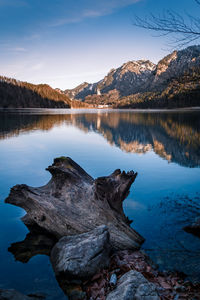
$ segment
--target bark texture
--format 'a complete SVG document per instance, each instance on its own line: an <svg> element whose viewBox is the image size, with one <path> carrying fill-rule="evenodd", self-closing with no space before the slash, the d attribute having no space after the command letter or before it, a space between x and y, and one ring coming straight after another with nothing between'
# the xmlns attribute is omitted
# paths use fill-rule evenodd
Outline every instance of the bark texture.
<svg viewBox="0 0 200 300"><path fill-rule="evenodd" d="M114 171L110 176L101 177L94 179L88 174L76 163L71 158L65 157L55 158L53 164L46 169L52 174L51 180L44 186L36 188L25 185L17 185L12 188L6 202L23 208L27 213L22 219L26 226L30 228L38 226L47 232L54 235L57 239L64 236L78 234L87 232L101 225L106 225L109 229L111 245L115 249L138 249L144 240L135 230L130 227L131 222L124 214L122 205L129 192L129 190L137 175L132 171L126 173L119 170Z"/></svg>

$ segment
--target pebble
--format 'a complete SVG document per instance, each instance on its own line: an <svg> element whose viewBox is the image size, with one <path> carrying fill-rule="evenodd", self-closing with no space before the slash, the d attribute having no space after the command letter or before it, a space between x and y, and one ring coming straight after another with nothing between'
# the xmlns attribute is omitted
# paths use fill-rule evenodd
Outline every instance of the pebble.
<svg viewBox="0 0 200 300"><path fill-rule="evenodd" d="M114 272L111 276L110 281L109 282L111 286L115 286L117 282L117 277L115 273Z"/></svg>

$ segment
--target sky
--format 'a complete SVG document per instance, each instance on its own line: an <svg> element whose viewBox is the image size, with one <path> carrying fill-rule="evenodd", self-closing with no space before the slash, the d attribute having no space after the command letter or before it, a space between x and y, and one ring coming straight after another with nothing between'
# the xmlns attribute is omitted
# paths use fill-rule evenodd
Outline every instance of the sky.
<svg viewBox="0 0 200 300"><path fill-rule="evenodd" d="M85 81L92 83L102 79L112 68L116 68L129 60L148 59L155 63L170 52L167 37L156 37L152 32L133 26L133 20L135 15L143 17L152 13L156 15L168 9L174 10L181 14L188 13L196 15L198 8L194 0L0 0L0 75L6 76L33 83L46 83L53 87L62 89L73 88Z"/></svg>

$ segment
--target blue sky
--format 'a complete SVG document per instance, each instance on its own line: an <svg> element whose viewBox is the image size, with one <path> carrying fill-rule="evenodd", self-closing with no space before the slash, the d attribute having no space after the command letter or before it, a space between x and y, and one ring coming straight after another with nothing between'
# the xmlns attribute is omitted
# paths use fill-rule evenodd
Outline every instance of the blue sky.
<svg viewBox="0 0 200 300"><path fill-rule="evenodd" d="M47 83L54 87L58 87L62 89L72 88L84 81L93 82L100 80L111 68L115 68L128 61L146 58L156 62L169 52L166 37L154 37L153 33L132 26L132 20L135 15L143 17L151 12L155 14L162 13L163 9L172 9L182 13L198 14L198 7L193 0L88 0L0 0L0 74L33 83Z"/></svg>

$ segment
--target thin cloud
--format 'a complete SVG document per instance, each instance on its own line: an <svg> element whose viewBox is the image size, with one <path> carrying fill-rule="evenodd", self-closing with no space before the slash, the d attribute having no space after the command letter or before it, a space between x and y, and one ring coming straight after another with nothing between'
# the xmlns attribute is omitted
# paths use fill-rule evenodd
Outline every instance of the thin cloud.
<svg viewBox="0 0 200 300"><path fill-rule="evenodd" d="M36 71L43 69L44 65L43 63L38 63L34 65L31 67L31 70Z"/></svg>
<svg viewBox="0 0 200 300"><path fill-rule="evenodd" d="M104 15L106 12L94 10L88 9L83 11L82 17L86 18L90 18L97 17Z"/></svg>
<svg viewBox="0 0 200 300"><path fill-rule="evenodd" d="M87 5L91 8L81 10L77 12L73 13L71 11L71 15L69 16L64 17L57 20L50 26L55 27L67 24L78 23L86 19L100 17L112 14L120 8L128 6L136 3L141 1L143 0L112 0L110 1L102 1L95 6L94 5L92 1L90 5Z"/></svg>
<svg viewBox="0 0 200 300"><path fill-rule="evenodd" d="M35 33L30 35L26 37L25 36L25 40L30 40L28 41L37 40L41 38L41 35L37 33Z"/></svg>
<svg viewBox="0 0 200 300"><path fill-rule="evenodd" d="M25 52L28 50L26 48L20 47L13 47L15 48L11 48L10 50L16 52Z"/></svg>

